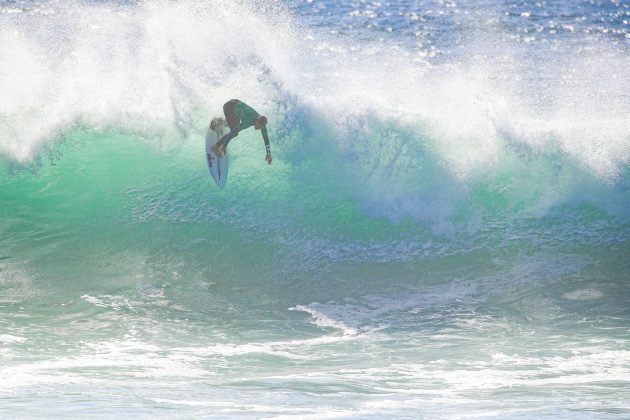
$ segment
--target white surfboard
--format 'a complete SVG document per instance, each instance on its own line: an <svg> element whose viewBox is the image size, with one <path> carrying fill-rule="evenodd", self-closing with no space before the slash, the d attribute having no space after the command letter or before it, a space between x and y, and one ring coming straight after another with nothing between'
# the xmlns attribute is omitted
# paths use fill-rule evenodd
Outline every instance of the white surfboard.
<svg viewBox="0 0 630 420"><path fill-rule="evenodd" d="M228 159L226 153L222 158L218 158L211 148L224 134L226 123L223 118L215 117L208 128L206 135L206 159L209 170L212 177L216 183L220 188L224 187L227 180L228 168Z"/></svg>

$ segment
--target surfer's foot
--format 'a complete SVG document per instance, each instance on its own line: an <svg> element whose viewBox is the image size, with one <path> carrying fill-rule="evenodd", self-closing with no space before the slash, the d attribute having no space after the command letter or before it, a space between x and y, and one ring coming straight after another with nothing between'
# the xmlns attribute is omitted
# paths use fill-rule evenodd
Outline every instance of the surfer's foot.
<svg viewBox="0 0 630 420"><path fill-rule="evenodd" d="M218 144L214 144L211 146L211 150L215 153L218 158L221 158L223 155L223 149L216 145Z"/></svg>

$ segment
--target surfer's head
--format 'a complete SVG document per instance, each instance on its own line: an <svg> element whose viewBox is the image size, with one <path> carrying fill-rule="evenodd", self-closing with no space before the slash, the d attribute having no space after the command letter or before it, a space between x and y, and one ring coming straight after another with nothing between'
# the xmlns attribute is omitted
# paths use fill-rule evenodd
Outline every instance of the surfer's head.
<svg viewBox="0 0 630 420"><path fill-rule="evenodd" d="M258 116L255 121L255 122L254 126L255 130L259 130L266 126L267 122L267 118L264 116Z"/></svg>

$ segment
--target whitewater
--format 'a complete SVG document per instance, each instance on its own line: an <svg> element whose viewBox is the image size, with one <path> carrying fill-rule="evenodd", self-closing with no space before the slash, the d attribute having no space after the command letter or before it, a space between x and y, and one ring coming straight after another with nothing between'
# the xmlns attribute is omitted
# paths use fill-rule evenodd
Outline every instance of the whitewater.
<svg viewBox="0 0 630 420"><path fill-rule="evenodd" d="M0 417L5 418L436 418L628 418L630 414L630 25L630 3L625 1L435 0L50 1L0 0ZM260 133L247 129L230 143L230 177L223 191L208 176L203 142L208 124L230 98L240 98L268 117L273 163L268 167Z"/></svg>

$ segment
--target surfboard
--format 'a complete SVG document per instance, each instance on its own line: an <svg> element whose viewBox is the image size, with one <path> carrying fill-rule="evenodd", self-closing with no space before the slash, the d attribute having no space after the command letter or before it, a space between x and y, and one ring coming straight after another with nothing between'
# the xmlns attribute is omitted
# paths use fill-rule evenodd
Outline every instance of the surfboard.
<svg viewBox="0 0 630 420"><path fill-rule="evenodd" d="M219 187L223 188L227 180L228 168L228 158L226 153L222 158L218 158L211 148L224 134L226 123L224 118L216 117L211 121L206 134L206 143L205 147L206 151L206 160L211 176Z"/></svg>

